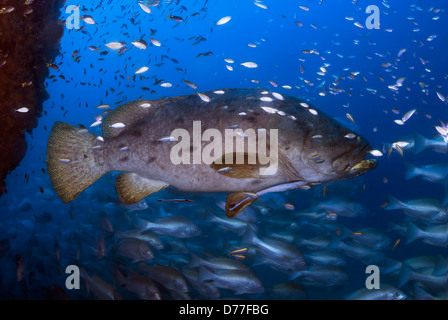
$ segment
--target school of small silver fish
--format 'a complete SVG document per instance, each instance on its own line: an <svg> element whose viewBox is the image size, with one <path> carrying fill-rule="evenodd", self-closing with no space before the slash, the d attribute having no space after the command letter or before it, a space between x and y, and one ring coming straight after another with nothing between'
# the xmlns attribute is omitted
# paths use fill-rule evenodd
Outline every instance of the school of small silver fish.
<svg viewBox="0 0 448 320"><path fill-rule="evenodd" d="M128 1L80 1L80 29L65 30L58 58L47 63L50 74L46 83L50 98L45 103L45 113L29 140L31 148L21 166L8 177L11 188L0 199L0 299L176 299L263 299L448 300L448 72L440 57L448 45L446 35L440 32L448 27L446 3L436 7L415 1L399 4L389 0L378 2L381 14L381 29L368 30L364 23L367 17L365 4L348 1L345 12L329 1L227 1L219 7L208 0L194 1L176 0ZM263 102L281 101L287 96L296 96L318 106L352 129L343 139L356 139L358 131L368 139L372 147L369 154L379 162L376 170L349 180L265 195L231 219L226 216L225 193L192 193L166 189L132 204L121 203L113 184L118 172L109 173L67 205L59 198L48 177L45 154L49 130L57 119L70 122L84 132L98 130L111 109L131 101L196 94L204 104L225 93L218 88L264 88L271 94ZM380 289L366 289L366 268L375 264L380 270ZM80 289L68 289L66 268L72 264L80 268ZM11 6L0 8L0 14L18 14ZM14 113L27 114L28 106L17 106ZM117 130L125 128L126 123L117 122L110 125ZM65 23L70 13L62 10L60 23ZM33 1L27 1L30 8L26 14L32 16ZM321 154L309 159L320 164ZM0 58L0 67L5 64L8 58ZM317 112L304 102L310 113ZM170 141L171 136L164 136L161 141ZM151 108L150 101L140 107Z"/></svg>

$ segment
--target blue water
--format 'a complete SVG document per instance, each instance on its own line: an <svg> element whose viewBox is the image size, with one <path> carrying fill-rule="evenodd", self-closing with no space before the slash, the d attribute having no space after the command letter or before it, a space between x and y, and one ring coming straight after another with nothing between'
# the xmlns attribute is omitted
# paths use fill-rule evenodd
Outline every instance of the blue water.
<svg viewBox="0 0 448 320"><path fill-rule="evenodd" d="M294 238L293 244L306 256L315 250L303 245L300 240L322 235L333 237L343 228L355 232L363 228L376 228L386 233L390 243L378 252L392 261L401 262L416 257L427 256L448 258L446 247L436 246L417 240L407 243L406 234L391 230L391 223L407 225L409 220L423 228L434 224L408 217L402 210L387 211L382 206L391 195L403 201L430 197L448 206L448 195L443 183L425 181L421 177L405 180L405 163L419 166L447 162L447 153L428 148L419 153L405 148L402 156L395 148L388 157L389 146L394 142L404 141L418 133L428 138L443 141L435 128L448 119L448 106L437 94L448 95L446 53L448 49L446 3L442 1L342 1L262 1L267 10L256 6L253 1L185 1L179 0L150 6L152 13L145 13L135 1L81 1L81 15L91 15L97 24L80 23L84 30L66 29L60 45L60 53L54 62L60 70L51 70L46 85L50 98L44 102L45 113L27 140L29 148L20 166L7 179L8 193L0 198L1 213L0 236L5 254L0 255L0 298L47 299L66 297L73 299L96 299L95 293L89 293L82 279L80 289L67 290L65 267L75 265L86 270L90 276L96 275L116 289L123 299L139 298L118 285L114 279L118 263L125 270L136 270L136 264L113 251L119 241L116 232L134 229L138 218L152 220L169 215L181 215L190 218L203 231L200 236L184 239L161 235L164 249L155 251L150 266L157 263L180 269L188 265L191 253L206 259L211 256L239 259L228 252L248 246L240 243L242 235L207 220L212 213L226 220L224 212L215 202L225 200L225 194L192 194L169 189L152 195L145 200L149 207L143 211L120 207L114 185L115 173L109 173L69 204L63 204L56 194L48 177L45 159L49 133L56 120L89 128L100 112L96 107L105 103L113 107L138 99L154 99L228 88L262 88L303 99L350 127L369 141L373 148L382 151L377 168L362 176L328 185L324 197L322 185L307 191L299 190L263 196L254 207L259 237L269 237L282 233ZM289 275L275 269L268 263L258 264L250 254L241 261L254 271L265 287L264 293L235 295L233 290L220 288L221 298L280 299L271 289L278 283L295 283L301 285L308 299L344 299L348 294L365 287L367 263L346 254L332 244L327 250L340 253L347 262L343 268L350 279L336 285L289 279ZM316 203L347 196L363 208L354 218L339 214L336 222L308 222L298 217L298 213L314 207ZM390 273L386 260L371 262L381 267L381 283L399 287L400 269ZM380 29L366 29L367 5L377 5L380 11ZM412 278L399 289L410 299L417 298ZM104 45L113 41L125 41L128 49L120 54ZM194 203L159 203L157 199L194 198ZM106 257L98 257L96 248L101 235L105 237ZM432 297L447 298L448 288L436 290L424 287ZM114 233L105 232L100 221L106 215L114 227ZM393 122L414 108L418 111L402 125ZM137 49L130 42L142 39L149 43L146 50ZM208 299L189 286L189 299ZM165 300L173 298L168 289L155 282ZM249 69L240 64L248 61L257 62L258 68ZM224 16L231 16L231 20L222 26L215 23ZM154 85L156 79L171 83L172 87ZM168 15L181 16L185 21L178 22L168 19ZM198 91L188 87L182 79L196 83ZM150 68L140 76L134 73L144 65ZM24 266L24 276L17 276L17 266ZM159 40L162 46L151 45L150 37ZM70 15L62 8L60 19L64 20ZM401 77L405 79L401 86L391 89ZM294 204L294 210L285 209L284 203ZM200 35L207 40L194 45ZM101 134L98 128L90 128L91 133ZM354 118L354 124L346 118L347 112ZM91 51L88 46L97 46L99 51ZM446 268L436 276L446 276ZM226 63L223 59L233 59L235 63ZM302 50L314 50L311 55ZM401 49L407 50L398 58ZM196 57L207 52L213 54ZM269 81L279 84L275 88Z"/></svg>

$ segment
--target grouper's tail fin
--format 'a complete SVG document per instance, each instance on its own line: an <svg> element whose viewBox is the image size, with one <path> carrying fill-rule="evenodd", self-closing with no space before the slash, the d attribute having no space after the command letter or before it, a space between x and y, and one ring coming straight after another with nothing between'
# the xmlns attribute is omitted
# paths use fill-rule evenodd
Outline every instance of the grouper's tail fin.
<svg viewBox="0 0 448 320"><path fill-rule="evenodd" d="M73 200L82 192L107 172L107 170L101 166L96 164L94 156L95 148L100 142L95 135L66 123L56 122L51 130L47 150L47 166L50 179L58 195L63 202L67 203Z"/></svg>

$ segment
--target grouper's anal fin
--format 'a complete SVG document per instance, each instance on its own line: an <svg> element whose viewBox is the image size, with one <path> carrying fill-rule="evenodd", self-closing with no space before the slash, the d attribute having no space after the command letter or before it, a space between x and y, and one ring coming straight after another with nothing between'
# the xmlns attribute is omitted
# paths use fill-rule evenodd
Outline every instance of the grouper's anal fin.
<svg viewBox="0 0 448 320"><path fill-rule="evenodd" d="M152 180L144 178L135 173L127 172L125 173L120 173L116 180L116 189L120 199L124 204L131 204L136 203L144 198L169 186L169 184L162 181Z"/></svg>

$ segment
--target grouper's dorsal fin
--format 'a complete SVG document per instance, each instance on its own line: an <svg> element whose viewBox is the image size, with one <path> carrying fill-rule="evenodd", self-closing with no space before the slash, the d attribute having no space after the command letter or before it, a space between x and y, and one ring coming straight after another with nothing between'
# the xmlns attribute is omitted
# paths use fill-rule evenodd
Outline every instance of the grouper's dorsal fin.
<svg viewBox="0 0 448 320"><path fill-rule="evenodd" d="M132 101L119 106L113 110L110 111L103 120L102 125L102 133L104 138L110 138L115 137L119 135L130 127L137 123L147 116L155 110L155 106L154 101L148 100L135 100L137 101ZM124 126L118 125L120 124L124 124Z"/></svg>
<svg viewBox="0 0 448 320"><path fill-rule="evenodd" d="M264 178L265 176L259 174L262 167L267 167L267 165L263 165L257 160L259 159L257 154L241 153L237 153L235 152L230 154L224 154L220 160L214 162L209 166L217 172L227 177L243 179L246 178Z"/></svg>
<svg viewBox="0 0 448 320"><path fill-rule="evenodd" d="M104 138L112 138L117 136L128 129L133 127L136 124L152 113L156 114L160 109L163 106L170 103L170 99L162 98L163 99L151 100L137 100L126 103L110 111L103 120L102 125L102 133ZM124 126L120 125L124 123Z"/></svg>
<svg viewBox="0 0 448 320"><path fill-rule="evenodd" d="M134 173L127 172L127 173L120 173L116 180L116 189L120 199L124 204L131 204L136 203L149 195L167 187L169 184L162 181L152 180L144 178Z"/></svg>

